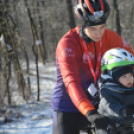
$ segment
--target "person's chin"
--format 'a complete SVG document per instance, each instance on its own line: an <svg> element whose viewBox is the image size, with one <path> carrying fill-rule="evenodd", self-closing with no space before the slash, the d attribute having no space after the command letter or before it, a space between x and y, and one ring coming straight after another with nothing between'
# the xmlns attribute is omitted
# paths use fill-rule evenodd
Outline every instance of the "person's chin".
<svg viewBox="0 0 134 134"><path fill-rule="evenodd" d="M129 84L125 87L130 88L132 87L132 84Z"/></svg>
<svg viewBox="0 0 134 134"><path fill-rule="evenodd" d="M102 39L100 38L95 38L94 41L96 42L98 42Z"/></svg>

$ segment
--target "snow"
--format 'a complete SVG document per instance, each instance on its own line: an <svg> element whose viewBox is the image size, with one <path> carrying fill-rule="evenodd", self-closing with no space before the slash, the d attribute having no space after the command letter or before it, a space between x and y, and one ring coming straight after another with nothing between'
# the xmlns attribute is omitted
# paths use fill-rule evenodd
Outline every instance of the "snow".
<svg viewBox="0 0 134 134"><path fill-rule="evenodd" d="M18 92L17 86L16 85L16 89L13 89L12 98L12 102L15 102L11 105L6 106L6 109L3 105L3 112L5 109L6 113L1 116L3 117L6 115L7 122L5 123L0 123L0 133L3 134L52 134L52 111L50 107L50 103L51 95L56 84L56 69L55 64L46 64L45 66L40 63L39 64L39 69L40 89L40 102L37 101L37 83L36 70L36 66L33 62L31 65L30 63L30 74L29 74L31 85L31 97L27 100L29 101L25 101ZM23 64L23 70L25 70L25 64ZM14 84L16 84L15 81Z"/></svg>
<svg viewBox="0 0 134 134"><path fill-rule="evenodd" d="M19 91L16 80L12 81L10 84L10 89L12 89L12 96L11 101L12 99L12 104L10 105L4 105L0 104L1 109L0 118L0 134L52 134L52 110L50 107L50 103L51 95L53 91L56 84L56 67L54 63L50 63L45 65L42 65L42 63L39 63L39 77L40 85L39 83L40 93L40 101L37 101L37 87L36 64L31 62L30 67L30 72L29 74L31 86L31 96L27 101L22 98ZM27 70L26 69L26 64L22 63L23 71ZM4 118L7 121L3 123ZM85 134L87 133L81 132L81 134ZM25 78L28 77L26 73Z"/></svg>

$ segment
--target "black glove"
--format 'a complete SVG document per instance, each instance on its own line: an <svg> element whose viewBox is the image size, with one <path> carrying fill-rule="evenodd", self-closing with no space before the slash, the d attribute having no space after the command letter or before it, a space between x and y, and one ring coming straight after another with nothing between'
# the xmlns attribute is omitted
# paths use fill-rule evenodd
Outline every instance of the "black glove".
<svg viewBox="0 0 134 134"><path fill-rule="evenodd" d="M98 129L108 130L107 129L108 125L109 125L114 129L116 129L114 122L113 122L107 117L103 115L100 115L96 110L92 110L87 113L87 117L89 121L90 122L94 122L95 123L95 127Z"/></svg>
<svg viewBox="0 0 134 134"><path fill-rule="evenodd" d="M122 108L120 111L121 116L133 115L134 113L132 109L128 108Z"/></svg>

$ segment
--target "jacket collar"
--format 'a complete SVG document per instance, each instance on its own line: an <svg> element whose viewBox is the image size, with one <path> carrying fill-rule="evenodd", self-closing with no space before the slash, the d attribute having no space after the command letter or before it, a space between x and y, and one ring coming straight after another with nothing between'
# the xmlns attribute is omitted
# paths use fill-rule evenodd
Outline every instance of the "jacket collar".
<svg viewBox="0 0 134 134"><path fill-rule="evenodd" d="M116 92L123 94L129 94L133 92L134 92L134 87L130 88L127 88L123 86L120 84L114 83L114 79L113 81L112 77L108 76L110 75L104 74L106 75L102 74L101 74L99 87L101 88L99 89L105 88L113 91Z"/></svg>

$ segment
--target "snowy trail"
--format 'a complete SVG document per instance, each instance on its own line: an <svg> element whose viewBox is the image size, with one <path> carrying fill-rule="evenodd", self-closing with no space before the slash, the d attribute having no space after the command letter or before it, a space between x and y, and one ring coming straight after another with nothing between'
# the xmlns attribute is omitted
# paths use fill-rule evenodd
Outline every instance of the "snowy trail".
<svg viewBox="0 0 134 134"><path fill-rule="evenodd" d="M14 85L13 86L12 101L15 102L11 105L9 105L5 108L3 105L3 115L6 115L7 123L1 123L0 121L0 134L52 134L52 110L50 107L50 103L51 95L53 91L56 84L56 68L54 64L47 64L44 66L41 64L39 64L39 69L40 89L40 102L37 102L37 81L35 64L33 63L34 64L30 64L30 74L29 74L31 85L31 96L28 101L26 101L20 96L16 85L16 81L13 82ZM85 134L87 133L81 132L81 134ZM26 68L22 69L25 70L25 69ZM5 113L6 110L6 114ZM0 117L1 119L1 115Z"/></svg>
<svg viewBox="0 0 134 134"><path fill-rule="evenodd" d="M35 64L31 64L30 70L30 74L31 90L32 94L31 98L27 102L19 95L18 94L18 90L16 89L14 89L13 98L12 96L12 101L14 101L15 105L7 106L6 110L6 114L7 122L5 123L0 123L0 134L52 134L52 111L50 108L50 101L51 95L56 83L56 69L54 64L50 65L48 64L44 66L41 64L39 64L40 84L40 102L38 102L36 101L37 97L37 84Z"/></svg>

